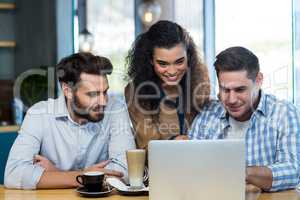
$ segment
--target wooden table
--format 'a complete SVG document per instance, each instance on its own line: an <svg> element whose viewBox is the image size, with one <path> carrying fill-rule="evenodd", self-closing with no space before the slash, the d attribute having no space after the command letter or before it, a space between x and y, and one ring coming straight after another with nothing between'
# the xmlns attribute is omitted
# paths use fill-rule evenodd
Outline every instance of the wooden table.
<svg viewBox="0 0 300 200"><path fill-rule="evenodd" d="M34 191L22 190L11 190L5 189L0 186L0 200L77 200L82 199L88 200L94 198L85 198L78 196L74 189L67 189L45 190L38 190ZM288 191L275 193L262 193L259 198L259 200L300 200L300 194L298 198L297 192L293 190ZM96 199L111 200L149 200L148 196L121 196L115 193L110 196L103 198L98 198Z"/></svg>
<svg viewBox="0 0 300 200"><path fill-rule="evenodd" d="M0 133L17 132L20 128L20 126L16 125L12 125L10 126L0 126Z"/></svg>

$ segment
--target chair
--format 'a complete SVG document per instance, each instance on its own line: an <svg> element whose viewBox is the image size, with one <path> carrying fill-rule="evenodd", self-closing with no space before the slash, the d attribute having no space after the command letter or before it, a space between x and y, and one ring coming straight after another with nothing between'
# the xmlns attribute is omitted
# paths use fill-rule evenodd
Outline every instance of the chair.
<svg viewBox="0 0 300 200"><path fill-rule="evenodd" d="M10 152L11 147L15 140L18 134L16 133L18 132L9 132L1 133L0 131L0 185L4 183L4 173L7 160L9 152Z"/></svg>

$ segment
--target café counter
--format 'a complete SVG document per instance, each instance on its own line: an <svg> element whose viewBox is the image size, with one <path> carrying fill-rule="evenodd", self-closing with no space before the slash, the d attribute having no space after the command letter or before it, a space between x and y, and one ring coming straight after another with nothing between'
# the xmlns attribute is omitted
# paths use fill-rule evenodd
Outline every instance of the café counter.
<svg viewBox="0 0 300 200"><path fill-rule="evenodd" d="M64 189L42 190L18 190L4 189L3 186L0 186L0 200L67 200L92 199L94 198L87 198L81 197L76 193L74 189ZM296 191L292 190L289 191L273 193L262 193L258 200L300 200L300 195L298 195ZM118 195L114 190L110 196L101 198L96 198L94 199L112 200L147 200L150 198L147 196L122 196Z"/></svg>

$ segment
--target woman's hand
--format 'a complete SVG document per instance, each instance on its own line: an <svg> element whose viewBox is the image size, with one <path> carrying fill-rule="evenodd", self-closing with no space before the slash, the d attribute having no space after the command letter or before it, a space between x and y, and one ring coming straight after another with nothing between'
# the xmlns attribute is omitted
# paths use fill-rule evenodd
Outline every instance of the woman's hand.
<svg viewBox="0 0 300 200"><path fill-rule="evenodd" d="M186 135L179 135L175 137L175 140L189 140L189 137Z"/></svg>

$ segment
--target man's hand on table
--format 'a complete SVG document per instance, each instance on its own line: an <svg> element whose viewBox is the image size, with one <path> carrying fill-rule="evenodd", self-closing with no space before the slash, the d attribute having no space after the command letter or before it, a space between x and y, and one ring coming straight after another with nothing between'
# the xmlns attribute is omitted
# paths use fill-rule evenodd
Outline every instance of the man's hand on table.
<svg viewBox="0 0 300 200"><path fill-rule="evenodd" d="M106 169L105 168L109 163L110 162L108 159L107 161L103 161L99 163L93 165L83 170L84 172L93 171L100 171L105 173L106 175L119 177L123 177L123 173L118 171ZM35 155L33 163L42 166L45 170L46 171L61 171L57 168L56 168L54 164L49 160L45 157L40 155Z"/></svg>
<svg viewBox="0 0 300 200"><path fill-rule="evenodd" d="M272 172L268 167L260 166L251 166L246 168L246 183L254 185L263 190L266 191L270 190L272 186Z"/></svg>
<svg viewBox="0 0 300 200"><path fill-rule="evenodd" d="M34 164L42 166L45 170L40 179L37 185L37 188L67 188L78 187L79 183L76 181L76 177L81 174L85 172L92 171L99 171L103 172L107 175L110 176L114 176L120 178L123 176L123 173L113 170L105 169L105 168L109 163L111 161L104 161L93 165L87 168L86 168L82 171L63 171L56 168L54 164L49 160L45 157L38 155L37 154L34 158L33 162Z"/></svg>

